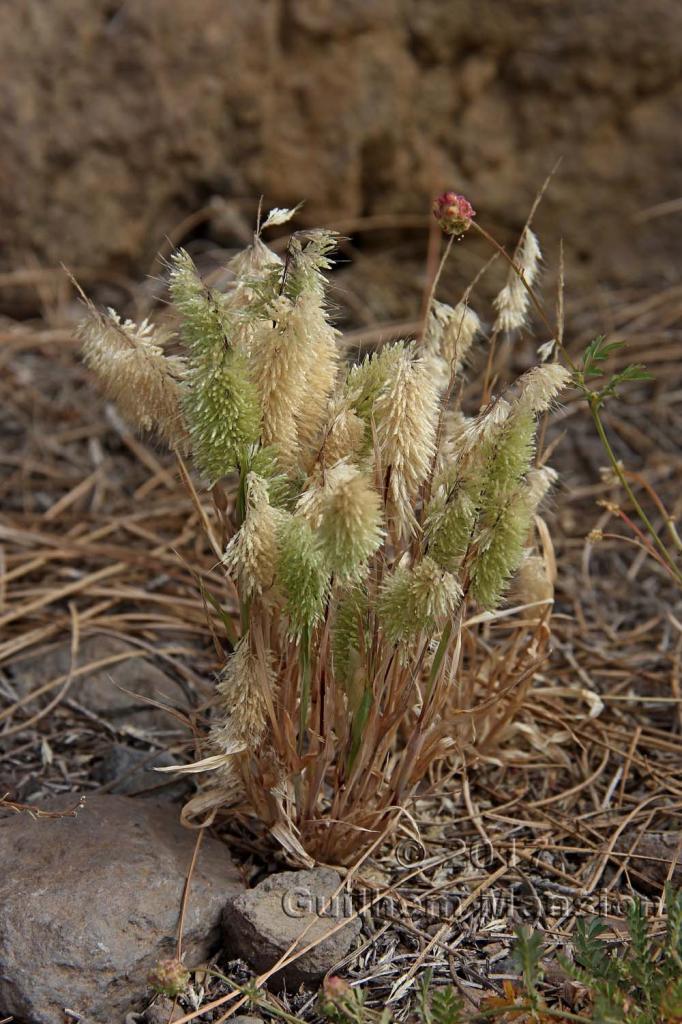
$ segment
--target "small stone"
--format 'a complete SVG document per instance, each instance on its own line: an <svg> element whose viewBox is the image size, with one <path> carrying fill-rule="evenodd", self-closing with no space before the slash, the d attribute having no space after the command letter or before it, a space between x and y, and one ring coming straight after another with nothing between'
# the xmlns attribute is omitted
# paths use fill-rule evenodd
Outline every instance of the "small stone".
<svg viewBox="0 0 682 1024"><path fill-rule="evenodd" d="M174 779L153 769L160 767L167 767L177 763L177 758L164 751L153 752L140 750L124 744L114 743L105 756L93 769L93 777L99 782L107 787L107 792L118 795L139 796L171 800L181 798L192 788L185 778Z"/></svg>
<svg viewBox="0 0 682 1024"><path fill-rule="evenodd" d="M160 960L176 954L176 934L187 871L195 848L196 835L180 825L176 811L171 807L115 795L91 795L75 817L35 818L25 814L0 816L0 1007L3 1013L34 1024L63 1024L65 1007L93 1024L111 1024L122 1019L135 1003L151 995L146 978ZM205 835L192 879L183 934L184 963L191 968L211 955L219 939L220 917L226 900L244 890L225 844ZM72 808L76 801L61 798L36 806L36 811Z"/></svg>
<svg viewBox="0 0 682 1024"><path fill-rule="evenodd" d="M271 968L307 927L301 947L324 937L336 923L352 915L352 904L349 896L342 892L331 900L341 881L337 872L328 868L316 868L311 870L279 873L269 877L254 888L229 900L223 914L223 929L225 949L229 956L244 958L256 971L263 972ZM272 977L271 982L276 987L285 983L292 988L313 984L334 967L348 952L361 927L360 918L355 918Z"/></svg>

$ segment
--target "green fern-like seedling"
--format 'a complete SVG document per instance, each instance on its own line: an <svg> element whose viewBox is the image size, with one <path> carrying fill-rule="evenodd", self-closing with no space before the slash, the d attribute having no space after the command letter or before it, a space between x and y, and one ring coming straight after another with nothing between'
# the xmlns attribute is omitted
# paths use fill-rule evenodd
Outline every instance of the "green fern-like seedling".
<svg viewBox="0 0 682 1024"><path fill-rule="evenodd" d="M453 986L433 987L432 970L426 970L422 976L415 1007L415 1011L421 1024L460 1024L463 1018L464 1003L462 999Z"/></svg>
<svg viewBox="0 0 682 1024"><path fill-rule="evenodd" d="M652 937L641 902L634 901L627 913L629 941L619 955L601 938L607 927L600 921L578 922L575 937L575 964L561 957L562 965L569 975L590 991L592 1000L592 1019L595 1024L665 1024L682 1020L682 891L675 892L669 884L665 894L667 917L666 933L660 938Z"/></svg>
<svg viewBox="0 0 682 1024"><path fill-rule="evenodd" d="M581 918L576 922L575 943L575 949L576 961L594 977L600 977L606 980L615 980L619 974L616 962L611 956L607 944L603 941L602 936L607 930L605 923L597 917L588 921Z"/></svg>
<svg viewBox="0 0 682 1024"><path fill-rule="evenodd" d="M458 1024L462 1018L463 1008L463 1001L452 986L448 986L434 990L431 1001L431 1012L433 1024Z"/></svg>

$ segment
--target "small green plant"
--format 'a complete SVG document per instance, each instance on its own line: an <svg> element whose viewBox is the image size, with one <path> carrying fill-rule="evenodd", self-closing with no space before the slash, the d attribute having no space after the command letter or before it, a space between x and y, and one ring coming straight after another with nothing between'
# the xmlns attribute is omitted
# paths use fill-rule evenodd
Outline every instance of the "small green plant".
<svg viewBox="0 0 682 1024"><path fill-rule="evenodd" d="M416 1015L421 1024L458 1024L463 1019L464 1007L464 1000L453 986L434 986L432 980L432 971L426 970L422 977L415 1008Z"/></svg>
<svg viewBox="0 0 682 1024"><path fill-rule="evenodd" d="M388 1008L377 1010L367 1007L363 988L353 987L343 979L331 976L324 983L318 1002L319 1011L328 1020L336 1024L392 1024L393 1018ZM422 1024L459 1024L466 1019L463 1000L453 986L437 986L432 983L432 971L428 970L422 974L417 994L408 1019L418 1021Z"/></svg>
<svg viewBox="0 0 682 1024"><path fill-rule="evenodd" d="M377 1011L366 1006L364 992L362 988L352 986L342 978L331 976L325 980L317 1002L318 1009L322 1016L334 1024L391 1024L392 1018L390 1011L386 1008L381 1011Z"/></svg>
<svg viewBox="0 0 682 1024"><path fill-rule="evenodd" d="M346 862L383 833L437 759L460 757L463 745L492 748L504 737L546 647L552 584L535 544L538 508L556 475L535 463L537 422L567 383L569 373L557 362L532 368L468 418L457 405L458 383L481 326L467 295L454 306L436 301L433 283L420 339L388 344L354 367L345 364L338 332L331 322L326 295L335 235L325 230L294 233L283 260L262 242L263 229L286 221L290 212L277 210L258 227L251 246L231 262L232 284L225 293L204 285L188 253L177 251L169 264L169 291L179 324L181 355L168 355L169 333L89 308L82 330L84 357L110 396L141 429L153 430L182 457L188 452L214 495L214 545L239 607L239 630L226 629L232 650L218 678L214 715L198 761L179 770L211 773L209 782L187 809L189 816L241 800L265 823L294 860ZM486 637L470 678L464 653L476 649L479 624L491 621L518 573L519 625L504 620L497 645ZM521 326L529 301L513 273L495 303L501 330ZM436 213L451 239L471 225L474 212L461 196L447 197ZM535 278L540 258L537 238L527 228L519 252L524 282ZM223 623L229 617L211 601Z"/></svg>
<svg viewBox="0 0 682 1024"><path fill-rule="evenodd" d="M431 971L424 972L416 997L405 1019L423 1024L480 1024L495 1020L505 1024L549 1024L553 1021L591 1022L595 1024L679 1024L682 1019L682 891L675 892L669 884L665 896L667 915L665 931L658 939L651 934L641 904L634 900L628 914L628 941L608 942L603 937L608 928L600 919L578 920L574 937L574 960L560 957L562 969L585 990L584 1009L576 1013L559 1006L549 1006L541 989L543 944L541 933L522 927L517 928L513 956L520 974L519 983L505 981L502 994L485 997L478 1009L469 1008L453 986L435 986ZM325 985L318 1004L321 1013L336 1024L390 1024L392 1018L386 1009L382 1011L367 1008L363 991L338 978L329 978Z"/></svg>
<svg viewBox="0 0 682 1024"><path fill-rule="evenodd" d="M632 364L610 376L606 375L605 365L610 357L622 349L624 341L608 341L605 336L598 336L590 342L584 352L580 363L572 367L572 385L580 392L587 403L598 435L606 453L612 470L624 489L638 517L646 530L645 535L620 508L613 506L611 511L619 515L653 557L658 561L678 585L682 586L682 571L679 565L679 556L682 546L673 518L664 507L659 497L645 481L640 480L658 508L668 529L671 544L666 544L661 534L655 527L636 495L631 484L634 474L628 473L615 455L606 431L601 413L607 401L619 396L621 388L626 384L647 381L653 379L643 364Z"/></svg>
<svg viewBox="0 0 682 1024"><path fill-rule="evenodd" d="M594 1024L671 1024L682 1021L682 891L676 891L668 884L665 896L667 918L665 932L659 938L651 934L640 900L634 900L628 911L629 942L618 948L618 944L605 942L606 925L600 920L578 921L575 937L575 963L563 958L562 965L569 975L590 991Z"/></svg>

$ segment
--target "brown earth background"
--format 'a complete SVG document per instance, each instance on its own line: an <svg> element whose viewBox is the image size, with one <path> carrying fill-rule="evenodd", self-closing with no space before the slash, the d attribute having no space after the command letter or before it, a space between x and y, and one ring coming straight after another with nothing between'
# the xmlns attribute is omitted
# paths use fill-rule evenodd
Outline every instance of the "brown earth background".
<svg viewBox="0 0 682 1024"><path fill-rule="evenodd" d="M467 193L487 225L508 239L522 224L534 195L557 159L562 159L537 223L543 238L565 239L569 280L579 287L594 281L618 285L669 285L679 280L679 198L682 194L682 5L671 0L514 0L100 0L4 0L0 5L0 271L65 264L110 274L143 275L167 236L186 217L217 198L243 201L247 217L208 215L201 230L222 244L235 243L252 218L255 198L263 192L268 206L307 201L302 220L316 223L369 215L425 212L433 191L448 187ZM14 312L32 298L6 283L0 301Z"/></svg>

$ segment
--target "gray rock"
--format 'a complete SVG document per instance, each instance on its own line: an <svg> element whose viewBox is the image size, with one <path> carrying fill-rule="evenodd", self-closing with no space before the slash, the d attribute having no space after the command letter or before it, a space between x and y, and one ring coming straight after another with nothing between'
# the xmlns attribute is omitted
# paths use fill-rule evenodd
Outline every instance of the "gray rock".
<svg viewBox="0 0 682 1024"><path fill-rule="evenodd" d="M105 664L75 676L67 695L115 725L131 725L140 729L159 728L164 729L177 728L177 723L169 714L150 705L144 698L151 698L176 707L187 707L187 700L180 684L170 677L142 650L121 640L102 634L94 634L81 641L75 668L82 668L105 660ZM12 684L20 698L59 677L66 678L72 667L70 643L66 642L45 649L14 663ZM42 704L55 696L56 690L51 690L37 699Z"/></svg>
<svg viewBox="0 0 682 1024"><path fill-rule="evenodd" d="M190 791L191 787L185 778L176 780L154 770L158 767L166 767L177 763L177 758L166 752L140 750L123 744L114 743L100 763L93 769L93 777L107 788L107 792L118 795L139 796L171 800L180 799Z"/></svg>
<svg viewBox="0 0 682 1024"><path fill-rule="evenodd" d="M64 1024L64 1007L81 1014L92 1024L117 1024L134 1003L147 993L146 976L160 958L174 955L178 921L186 875L195 845L195 834L180 825L174 809L117 795L90 796L76 817L33 818L25 814L0 817L0 1009L32 1024ZM225 845L206 835L194 872L183 933L185 960L189 968L205 959L219 940L220 915L226 901L244 889ZM74 805L62 798L39 808L55 810Z"/></svg>
<svg viewBox="0 0 682 1024"><path fill-rule="evenodd" d="M310 926L300 944L301 948L323 937L338 922L352 913L350 898L343 893L335 898L328 910L324 910L340 883L338 872L328 868L317 868L312 870L285 872L271 876L252 889L230 899L223 914L223 931L225 948L228 955L244 959L259 972L267 971L300 935L304 928ZM274 976L272 981L276 986L285 983L291 987L315 983L346 955L361 928L360 920L355 918Z"/></svg>

